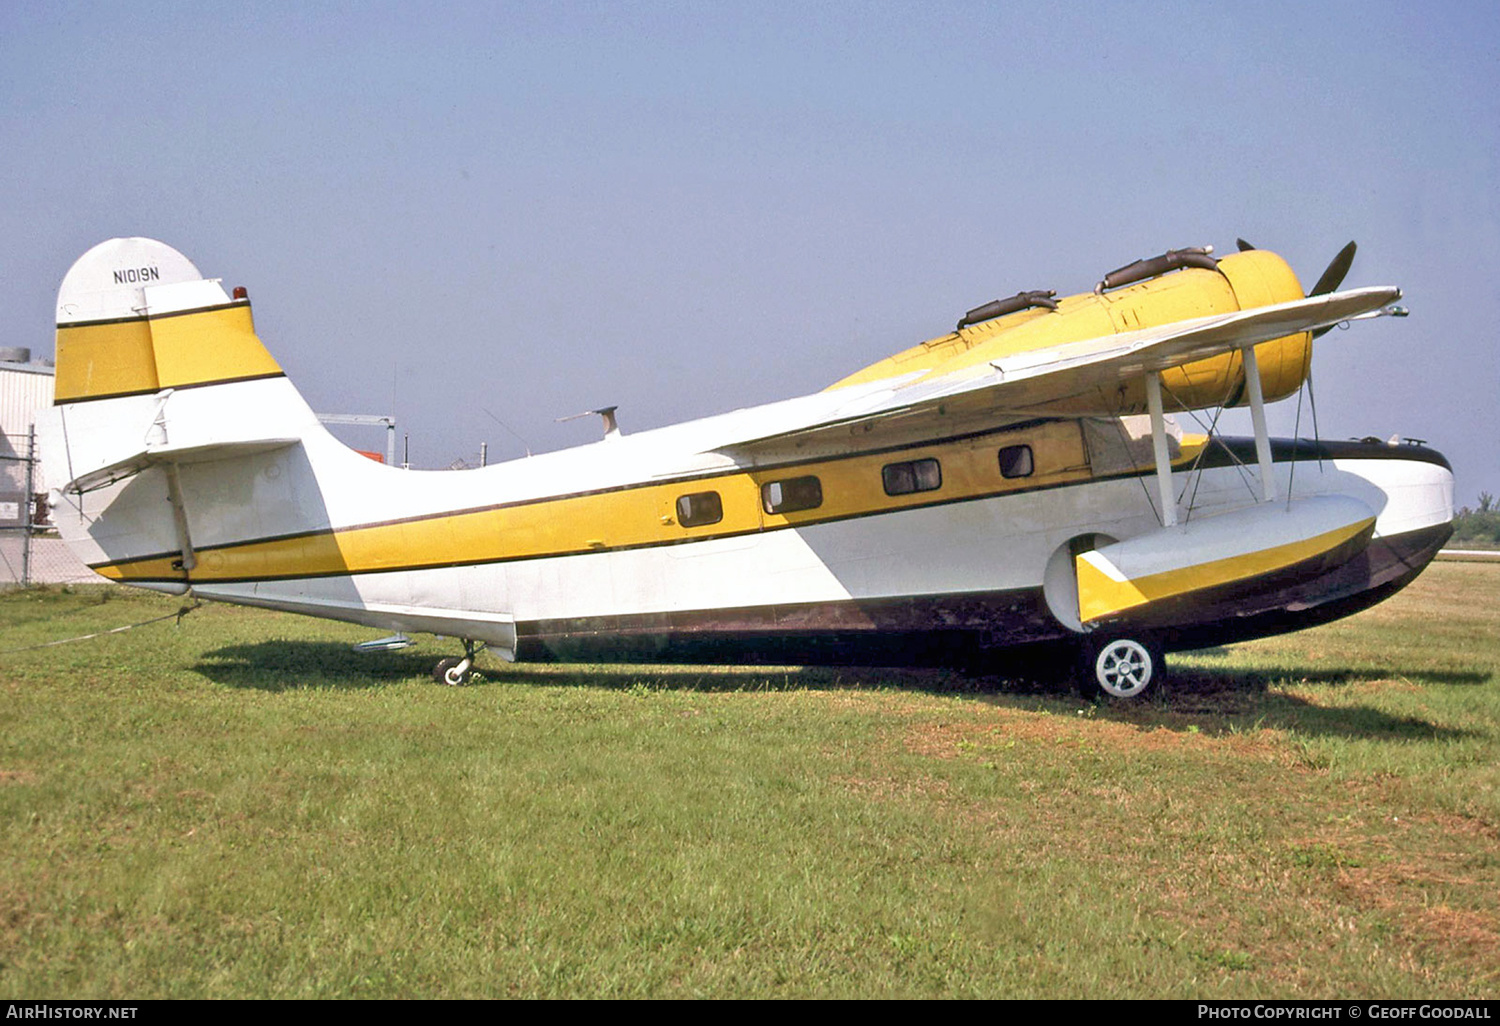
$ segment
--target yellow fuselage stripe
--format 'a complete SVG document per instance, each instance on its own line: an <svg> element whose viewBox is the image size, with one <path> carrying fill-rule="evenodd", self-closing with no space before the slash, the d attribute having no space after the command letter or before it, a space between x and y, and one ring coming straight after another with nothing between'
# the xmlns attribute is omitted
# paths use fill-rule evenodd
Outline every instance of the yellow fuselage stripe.
<svg viewBox="0 0 1500 1026"><path fill-rule="evenodd" d="M1062 420L1007 432L885 453L858 455L781 468L750 471L526 503L298 536L199 548L193 582L339 575L502 561L677 543L762 531L1088 480L1090 476L1078 422ZM819 476L825 501L817 508L779 516L762 511L761 485L808 475ZM883 465L929 457L941 460L942 488L895 497L884 494ZM159 556L96 567L102 575L119 581L181 579L184 572L172 566L175 556ZM712 490L720 493L724 516L718 523L685 529L676 522L676 500L682 495ZM1004 479L999 471L998 450L1018 443L1032 446L1035 471L1028 477Z"/></svg>

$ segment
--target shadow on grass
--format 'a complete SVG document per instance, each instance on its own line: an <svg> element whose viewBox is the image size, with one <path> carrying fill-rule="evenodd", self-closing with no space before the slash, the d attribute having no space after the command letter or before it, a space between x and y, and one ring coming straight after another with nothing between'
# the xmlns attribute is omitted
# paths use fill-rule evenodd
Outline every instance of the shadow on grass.
<svg viewBox="0 0 1500 1026"><path fill-rule="evenodd" d="M1185 667L1174 670L1168 690L1141 707L1101 707L1105 716L1146 726L1216 734L1236 733L1248 726L1287 730L1301 735L1376 740L1451 740L1479 736L1481 732L1444 726L1416 717L1395 715L1367 705L1324 706L1299 695L1269 690L1272 684L1287 682L1336 685L1394 678L1423 683L1469 685L1485 683L1493 676L1487 672L1413 670L1409 671L1337 669L1310 671L1262 671Z"/></svg>
<svg viewBox="0 0 1500 1026"><path fill-rule="evenodd" d="M1440 725L1421 718L1396 716L1368 706L1338 707L1320 706L1298 696L1276 695L1261 725L1284 729L1305 735L1354 739L1402 741L1425 740L1453 740L1484 736L1484 732Z"/></svg>
<svg viewBox="0 0 1500 1026"><path fill-rule="evenodd" d="M1243 670L1220 667L1184 667L1177 663L1172 669L1174 680L1199 683L1204 689L1213 690L1227 686L1242 690L1264 690L1273 682L1304 684L1338 685L1376 680L1405 680L1413 683L1464 686L1482 685L1494 679L1489 671L1441 671L1423 668L1350 668Z"/></svg>
<svg viewBox="0 0 1500 1026"><path fill-rule="evenodd" d="M1037 701L1072 697L1068 684L1042 679L966 675L956 670L903 668L542 664L513 665L482 658L480 684L501 682L546 687L626 691L771 692L893 689L934 694L980 695L992 703L1034 705ZM1440 726L1419 718L1395 716L1367 706L1326 707L1268 687L1291 677L1300 682L1339 684L1376 677L1373 672L1348 669L1314 671L1307 674L1185 667L1175 672L1168 690L1137 705L1099 705L1099 716L1137 726L1219 734L1245 729L1247 719L1255 725L1311 735L1394 740L1463 738L1475 732ZM362 654L336 642L270 640L224 647L205 654L193 670L226 687L276 692L308 688L375 688L403 682L427 682L439 652L422 651ZM1417 671L1381 674L1424 682L1473 685L1489 680L1489 673Z"/></svg>
<svg viewBox="0 0 1500 1026"><path fill-rule="evenodd" d="M307 688L376 688L415 678L430 679L430 672L436 660L433 655L408 652L365 654L353 652L349 645L335 642L269 640L255 643L227 646L205 653L192 669L216 683L228 687L277 692Z"/></svg>
<svg viewBox="0 0 1500 1026"><path fill-rule="evenodd" d="M543 686L626 690L637 689L715 692L763 692L857 690L896 690L943 694L1069 694L1069 685L1022 680L1010 681L970 675L951 669L856 667L781 667L758 665L692 666L654 665L543 664L539 666L488 668L486 676L494 680Z"/></svg>
<svg viewBox="0 0 1500 1026"><path fill-rule="evenodd" d="M877 689L897 689L942 694L1067 694L1067 685L971 676L955 670L853 667L781 667L758 665L619 665L546 663L506 664L492 657L480 657L481 682L619 690L637 689L718 692ZM455 651L408 651L360 654L340 642L271 640L227 646L205 653L192 669L220 685L273 692L316 687L357 688L381 687L404 681L431 682L431 672L437 659Z"/></svg>

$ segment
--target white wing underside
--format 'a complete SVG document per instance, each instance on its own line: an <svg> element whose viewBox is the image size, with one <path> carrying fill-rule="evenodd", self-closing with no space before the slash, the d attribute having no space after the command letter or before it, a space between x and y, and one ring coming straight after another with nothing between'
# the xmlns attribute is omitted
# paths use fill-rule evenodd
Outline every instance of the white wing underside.
<svg viewBox="0 0 1500 1026"><path fill-rule="evenodd" d="M919 372L871 384L851 386L775 405L773 415L760 420L750 432L743 420L723 437L703 438L700 451L743 451L766 444L800 443L876 418L936 413L939 407L1022 417L1047 416L1050 408L1066 403L1069 416L1117 415L1119 387L1142 379L1145 375L1303 332L1374 314L1401 297L1399 288L1384 286L1348 290L1239 312L1175 322L1167 325L1108 335L1015 355L936 378Z"/></svg>

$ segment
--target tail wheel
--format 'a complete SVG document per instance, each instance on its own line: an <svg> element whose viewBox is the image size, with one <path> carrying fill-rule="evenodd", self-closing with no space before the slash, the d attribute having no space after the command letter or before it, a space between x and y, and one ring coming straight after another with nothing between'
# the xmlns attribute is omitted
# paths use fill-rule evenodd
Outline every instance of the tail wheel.
<svg viewBox="0 0 1500 1026"><path fill-rule="evenodd" d="M433 679L439 684L451 686L460 686L466 682L470 662L468 658L448 657L439 661L433 669Z"/></svg>
<svg viewBox="0 0 1500 1026"><path fill-rule="evenodd" d="M1136 701L1160 686L1165 677L1165 662L1162 650L1158 644L1144 637L1116 636L1094 642L1086 647L1086 658L1080 682L1086 697L1120 701Z"/></svg>
<svg viewBox="0 0 1500 1026"><path fill-rule="evenodd" d="M465 654L463 658L451 657L439 661L432 672L436 683L452 686L458 686L468 683L475 659L486 647L486 642L463 639Z"/></svg>

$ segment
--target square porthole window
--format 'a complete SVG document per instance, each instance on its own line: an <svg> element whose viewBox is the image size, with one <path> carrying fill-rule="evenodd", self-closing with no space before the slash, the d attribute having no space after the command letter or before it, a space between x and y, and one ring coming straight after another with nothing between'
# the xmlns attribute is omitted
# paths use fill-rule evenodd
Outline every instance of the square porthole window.
<svg viewBox="0 0 1500 1026"><path fill-rule="evenodd" d="M677 522L683 527L705 526L720 522L723 518L723 510L721 496L715 490L680 496L676 501Z"/></svg>
<svg viewBox="0 0 1500 1026"><path fill-rule="evenodd" d="M765 483L761 488L763 505L766 512L772 514L782 514L817 508L822 504L823 499L820 480L814 475Z"/></svg>
<svg viewBox="0 0 1500 1026"><path fill-rule="evenodd" d="M1029 445L1014 445L1000 449L998 454L1000 471L1003 477L1008 479L1026 477L1032 475L1034 468L1033 452Z"/></svg>
<svg viewBox="0 0 1500 1026"><path fill-rule="evenodd" d="M890 464L885 466L882 471L883 484L886 495L896 496L935 490L941 487L942 479L939 461L931 458Z"/></svg>

